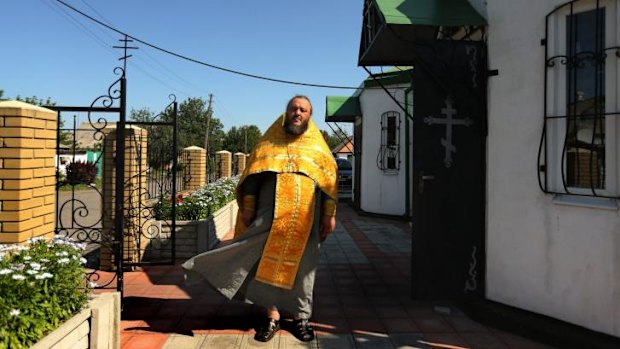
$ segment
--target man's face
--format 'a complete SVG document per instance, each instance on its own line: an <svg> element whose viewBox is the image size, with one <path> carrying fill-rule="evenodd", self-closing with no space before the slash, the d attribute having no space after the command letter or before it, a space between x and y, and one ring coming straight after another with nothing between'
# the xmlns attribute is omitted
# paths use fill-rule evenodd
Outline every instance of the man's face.
<svg viewBox="0 0 620 349"><path fill-rule="evenodd" d="M309 120L311 115L311 107L310 102L303 98L295 98L288 104L286 114L286 119L284 124L284 128L287 133L294 135L300 135L304 133L307 129Z"/></svg>

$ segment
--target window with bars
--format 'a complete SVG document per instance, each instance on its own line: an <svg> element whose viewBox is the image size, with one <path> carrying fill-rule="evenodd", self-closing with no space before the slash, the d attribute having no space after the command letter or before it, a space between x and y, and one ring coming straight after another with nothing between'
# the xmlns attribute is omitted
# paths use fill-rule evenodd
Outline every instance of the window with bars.
<svg viewBox="0 0 620 349"><path fill-rule="evenodd" d="M620 52L617 43L617 0L586 1L568 2L547 15L546 36L543 42L545 46L545 106L544 125L539 155L539 182L543 191L558 194L619 198L618 161L619 150L617 136L619 129L617 75Z"/></svg>
<svg viewBox="0 0 620 349"><path fill-rule="evenodd" d="M389 111L382 114L381 119L381 145L377 160L378 166L382 171L398 171L400 166L400 148L399 143L400 113L393 111Z"/></svg>

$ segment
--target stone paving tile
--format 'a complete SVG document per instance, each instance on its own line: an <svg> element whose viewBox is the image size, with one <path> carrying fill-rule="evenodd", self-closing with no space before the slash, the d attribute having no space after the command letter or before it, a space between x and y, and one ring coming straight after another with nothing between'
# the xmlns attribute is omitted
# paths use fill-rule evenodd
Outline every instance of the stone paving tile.
<svg viewBox="0 0 620 349"><path fill-rule="evenodd" d="M350 333L338 334L325 334L319 333L317 336L318 347L321 349L352 349L356 348L354 340Z"/></svg>
<svg viewBox="0 0 620 349"><path fill-rule="evenodd" d="M236 349L241 347L244 335L242 334L223 334L214 336L212 335L207 335L200 347L200 349ZM178 349L171 347L169 348L163 348L166 349Z"/></svg>
<svg viewBox="0 0 620 349"><path fill-rule="evenodd" d="M428 344L424 343L423 338L424 338L423 334L417 333L399 333L397 334L389 334L390 339L396 348L401 349L432 349L433 347Z"/></svg>
<svg viewBox="0 0 620 349"><path fill-rule="evenodd" d="M509 347L495 336L488 332L482 333L471 332L467 333L460 333L460 335L470 347L478 349L509 349Z"/></svg>
<svg viewBox="0 0 620 349"><path fill-rule="evenodd" d="M171 335L169 339L168 339L162 349L181 349L179 348L188 349L197 349L202 348L202 345L205 339L205 336L195 336L175 335Z"/></svg>
<svg viewBox="0 0 620 349"><path fill-rule="evenodd" d="M395 348L393 343L387 334L379 333L354 333L353 336L356 346L356 348L363 349L393 349Z"/></svg>
<svg viewBox="0 0 620 349"><path fill-rule="evenodd" d="M272 341L263 344L254 340L252 313L246 304L230 302L216 292L205 287L189 287L182 284L183 272L179 265L144 267L140 273L126 273L126 296L122 324L122 349L159 348L169 349L184 348L194 349L261 348L364 349L453 348L542 349L552 348L529 340L484 326L470 319L449 303L443 304L412 300L409 293L411 276L410 265L411 228L402 222L369 217L358 216L350 207L341 207L336 232L322 245L316 283L314 312L312 322L317 334L315 341L303 344L286 331L280 331Z"/></svg>
<svg viewBox="0 0 620 349"><path fill-rule="evenodd" d="M302 342L297 339L291 335L281 335L280 338L279 348L286 349L319 349L318 341L316 340L309 342Z"/></svg>

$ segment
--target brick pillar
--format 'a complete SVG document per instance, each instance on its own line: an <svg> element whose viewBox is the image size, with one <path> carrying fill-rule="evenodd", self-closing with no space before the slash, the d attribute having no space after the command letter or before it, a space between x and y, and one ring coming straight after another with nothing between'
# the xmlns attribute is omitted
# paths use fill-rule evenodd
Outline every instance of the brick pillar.
<svg viewBox="0 0 620 349"><path fill-rule="evenodd" d="M181 158L183 162L182 165L184 175L183 178L177 178L177 180L183 180L183 190L194 190L203 187L206 183L206 150L203 148L195 146L191 146L183 149Z"/></svg>
<svg viewBox="0 0 620 349"><path fill-rule="evenodd" d="M0 243L22 243L33 237L52 237L54 233L55 203L55 166L57 127L57 112L48 109L17 101L0 101Z"/></svg>
<svg viewBox="0 0 620 349"><path fill-rule="evenodd" d="M149 225L146 208L147 152L147 130L132 126L125 129L124 176L123 180L125 184L123 197L125 221L123 234L124 238L123 261L128 262L138 262L140 256L146 247L148 239L138 236L142 226ZM105 135L103 145L102 210L106 213L103 218L103 227L102 234L104 241L112 241L115 233L115 205L116 165L115 161L116 155L116 125L111 125L104 130ZM101 270L113 270L113 251L109 249L110 244L101 247L100 266Z"/></svg>
<svg viewBox="0 0 620 349"><path fill-rule="evenodd" d="M235 175L240 175L243 171L245 169L246 163L246 157L245 153L242 152L238 152L234 154L234 158L236 166L236 171Z"/></svg>
<svg viewBox="0 0 620 349"><path fill-rule="evenodd" d="M225 177L232 177L232 154L228 151L223 150L216 152L215 157L215 163L216 171L215 178L217 179Z"/></svg>

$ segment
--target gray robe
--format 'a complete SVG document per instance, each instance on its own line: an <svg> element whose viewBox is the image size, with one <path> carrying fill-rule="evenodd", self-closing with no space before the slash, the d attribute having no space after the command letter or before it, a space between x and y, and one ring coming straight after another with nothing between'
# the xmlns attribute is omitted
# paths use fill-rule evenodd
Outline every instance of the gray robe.
<svg viewBox="0 0 620 349"><path fill-rule="evenodd" d="M293 287L289 290L269 285L256 280L254 276L271 227L274 209L274 203L276 175L263 177L256 205L257 214L255 220L248 228L245 233L233 240L229 245L194 256L182 265L185 270L187 282L192 283L200 281L205 281L228 299L241 298L247 302L267 307L273 306L290 314L296 318L310 318L312 310L314 280L319 257L320 236L319 227L321 216L321 192L317 189L315 196L315 210L314 221L307 245L303 254Z"/></svg>

